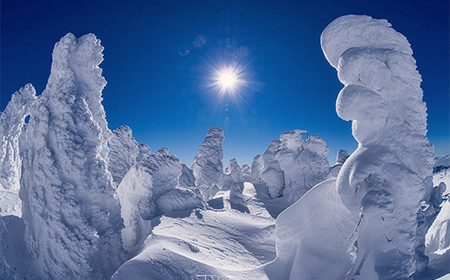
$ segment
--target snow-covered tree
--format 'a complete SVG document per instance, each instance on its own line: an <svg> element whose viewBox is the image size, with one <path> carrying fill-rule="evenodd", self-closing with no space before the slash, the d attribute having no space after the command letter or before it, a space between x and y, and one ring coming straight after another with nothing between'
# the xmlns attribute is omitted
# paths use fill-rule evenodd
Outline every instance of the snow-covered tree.
<svg viewBox="0 0 450 280"><path fill-rule="evenodd" d="M244 180L247 182L251 182L251 167L247 164L243 164L242 167L242 173L244 177Z"/></svg>
<svg viewBox="0 0 450 280"><path fill-rule="evenodd" d="M262 156L260 155L258 155L254 157L251 168L251 173L252 183L260 183L262 170Z"/></svg>
<svg viewBox="0 0 450 280"><path fill-rule="evenodd" d="M367 16L348 15L334 20L323 32L321 38L322 49L331 65L337 69L339 79L345 86L339 94L336 104L336 111L343 120L353 120L352 127L353 135L360 145L344 164L337 179L337 189L343 203L351 212L355 227L356 259L348 279L410 279L414 274L423 270L426 265L424 254L424 237L427 225L421 212L420 204L432 186L431 178L433 163L433 148L427 139L426 106L422 100L421 77L417 70L410 45L405 37L394 30L386 20L377 20Z"/></svg>
<svg viewBox="0 0 450 280"><path fill-rule="evenodd" d="M244 178L243 176L241 167L240 167L235 158L234 158L230 160L228 165L226 169L225 170L223 182L223 190L230 190L231 186L231 185L235 183L239 185L242 190L243 188Z"/></svg>
<svg viewBox="0 0 450 280"><path fill-rule="evenodd" d="M24 141L24 154L20 196L23 202L23 217L25 225L25 240L29 255L39 264L40 270L34 277L42 279L107 279L124 261L124 255L121 243L120 232L123 227L118 200L114 196L115 191L111 175L107 168L108 143L111 133L107 126L104 109L102 105L102 90L107 83L101 75L102 70L97 66L103 61L102 48L99 41L92 33L78 38L69 33L55 45L50 76L46 88L38 100L31 114Z"/></svg>
<svg viewBox="0 0 450 280"><path fill-rule="evenodd" d="M329 151L324 140L318 136L310 136L305 140L301 135L307 131L296 130L286 132L281 135L279 141L272 141L263 156L264 164L264 168L261 175L262 180L266 183L270 194L273 199L284 195L290 203L294 203L298 199L317 183L324 180L329 171L329 167L327 157Z"/></svg>
<svg viewBox="0 0 450 280"><path fill-rule="evenodd" d="M132 130L127 126L122 126L115 129L110 140L109 163L108 168L112 175L114 183L118 186L125 175L129 170L137 161L140 156L140 150L138 144L132 135Z"/></svg>
<svg viewBox="0 0 450 280"><path fill-rule="evenodd" d="M272 198L276 198L282 196L285 185L284 179L284 175L280 168L278 161L276 159L275 154L277 150L280 145L280 141L274 139L268 146L262 157L263 163L264 161L264 166L261 172L261 181L267 186L269 194Z"/></svg>
<svg viewBox="0 0 450 280"><path fill-rule="evenodd" d="M132 167L122 180L118 188L117 192L122 208L122 216L124 220L125 227L122 231L122 236L124 247L128 252L132 253L139 248L147 237L151 232L151 220L159 215L168 214L177 211L189 211L195 208L202 208L204 205L200 192L193 185L194 180L191 171L185 165L181 164L179 158L173 155L169 155L168 148L162 148L155 153L148 156Z"/></svg>
<svg viewBox="0 0 450 280"><path fill-rule="evenodd" d="M125 227L122 231L122 236L124 247L127 251L132 252L139 247L151 231L151 224L150 220L155 217L158 213L156 202L162 195L174 189L179 186L179 179L182 172L182 167L180 161L176 156L170 155L167 148L163 148L147 157L132 167L122 180L117 190L117 195L120 201L122 214L124 221Z"/></svg>
<svg viewBox="0 0 450 280"><path fill-rule="evenodd" d="M208 132L203 143L201 145L194 158L194 161L192 167L193 174L196 180L196 185L200 190L205 201L208 201L216 192L222 188L223 182L223 165L222 161L223 157L223 150L222 145L224 138L224 133L222 129L218 127L211 127Z"/></svg>
<svg viewBox="0 0 450 280"><path fill-rule="evenodd" d="M25 120L29 113L36 99L36 92L34 88L31 84L27 84L18 91L13 94L10 101L0 116L0 202L0 216L13 214L21 217L21 206L18 198L18 194L20 187L20 180L22 172L22 158L20 146L20 139L25 129Z"/></svg>

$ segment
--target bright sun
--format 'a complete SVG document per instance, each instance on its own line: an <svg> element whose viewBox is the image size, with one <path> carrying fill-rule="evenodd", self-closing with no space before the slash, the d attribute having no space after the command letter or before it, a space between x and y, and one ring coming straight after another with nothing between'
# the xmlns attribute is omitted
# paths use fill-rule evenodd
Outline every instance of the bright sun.
<svg viewBox="0 0 450 280"><path fill-rule="evenodd" d="M238 82L238 76L236 72L235 74L235 71L228 69L227 69L220 71L218 74L218 83L220 86L222 91L223 90L231 90L235 88Z"/></svg>

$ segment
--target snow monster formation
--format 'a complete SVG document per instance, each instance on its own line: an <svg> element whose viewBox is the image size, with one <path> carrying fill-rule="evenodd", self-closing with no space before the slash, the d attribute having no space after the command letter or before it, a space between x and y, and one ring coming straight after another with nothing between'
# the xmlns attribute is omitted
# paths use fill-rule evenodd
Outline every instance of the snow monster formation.
<svg viewBox="0 0 450 280"><path fill-rule="evenodd" d="M353 237L355 242L356 259L347 279L410 279L413 275L421 272L426 266L427 260L424 254L424 239L427 227L421 212L420 203L432 189L433 148L427 138L426 106L422 99L421 77L417 70L410 45L403 35L395 31L387 21L374 19L368 16L348 15L335 20L322 32L321 43L325 55L330 64L337 69L339 79L345 86L339 93L336 103L336 109L338 116L347 121L351 120L353 135L359 144L357 149L345 162L337 178L337 190L342 202L351 213L355 226L355 233Z"/></svg>
<svg viewBox="0 0 450 280"><path fill-rule="evenodd" d="M34 88L31 84L27 84L18 91L13 94L10 101L5 109L0 116L0 202L0 216L7 215L14 215L21 216L21 206L18 198L18 194L20 187L20 180L22 172L22 158L20 146L20 140L26 126L25 120L29 113L36 99L36 92Z"/></svg>
<svg viewBox="0 0 450 280"><path fill-rule="evenodd" d="M223 150L222 145L224 138L224 133L222 129L218 127L212 127L208 131L203 143L201 145L194 158L194 161L191 169L195 178L195 184L200 190L205 201L211 199L218 190L222 189L223 183L223 165L222 161L223 157Z"/></svg>
<svg viewBox="0 0 450 280"><path fill-rule="evenodd" d="M263 155L264 167L261 176L262 181L267 185L269 193L272 198L283 196L292 204L316 184L325 179L329 171L329 166L327 158L329 150L324 140L318 136L311 136L304 139L302 135L307 131L298 130L285 132L281 135L279 140L272 141Z"/></svg>
<svg viewBox="0 0 450 280"><path fill-rule="evenodd" d="M24 149L23 170L20 193L25 227L25 241L29 255L39 267L34 276L39 279L106 279L124 262L124 254L121 243L120 231L123 227L118 200L114 196L115 191L111 174L107 169L108 143L111 133L107 126L104 109L102 105L102 90L106 84L99 66L103 59L103 48L94 34L88 34L78 39L69 33L60 40L54 47L51 73L45 90L39 97L33 110L28 124L23 145Z"/></svg>
<svg viewBox="0 0 450 280"><path fill-rule="evenodd" d="M179 158L173 155L169 155L169 149L163 148L150 155L132 167L122 180L117 191L117 195L120 200L122 215L124 221L125 227L122 231L122 236L124 247L131 254L135 253L140 247L151 232L152 227L151 220L159 215L171 213L175 211L181 211L190 210L203 207L203 203L200 192L191 185L193 181L191 172L186 166L181 164Z"/></svg>

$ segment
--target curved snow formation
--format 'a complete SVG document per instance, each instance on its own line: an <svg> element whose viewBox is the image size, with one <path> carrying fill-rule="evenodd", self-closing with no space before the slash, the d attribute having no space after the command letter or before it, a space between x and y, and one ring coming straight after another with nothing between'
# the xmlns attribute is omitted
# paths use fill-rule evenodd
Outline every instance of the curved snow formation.
<svg viewBox="0 0 450 280"><path fill-rule="evenodd" d="M325 179L329 171L329 166L327 156L329 150L324 140L318 136L310 136L305 140L302 135L308 132L299 130L285 132L281 135L279 140L272 141L263 155L264 167L261 174L261 179L267 186L271 197L276 198L284 195L291 204L297 200L316 184Z"/></svg>
<svg viewBox="0 0 450 280"><path fill-rule="evenodd" d="M11 215L21 216L21 204L18 198L18 194L20 187L20 180L22 172L21 163L22 165L21 144L21 137L26 128L25 118L29 115L32 107L36 99L36 92L34 88L31 84L27 84L18 91L13 94L10 101L0 116L0 206L0 216Z"/></svg>
<svg viewBox="0 0 450 280"><path fill-rule="evenodd" d="M214 196L215 193L223 187L223 165L222 161L223 157L223 150L222 145L224 138L224 133L222 129L218 127L211 127L209 130L204 140L196 154L194 160L192 167L193 174L196 180L196 185L200 190L205 201L207 201Z"/></svg>
<svg viewBox="0 0 450 280"><path fill-rule="evenodd" d="M321 44L325 55L330 64L337 69L339 79L345 86L340 92L336 102L336 112L343 120L352 120L352 132L359 145L357 149L345 162L337 178L337 190L342 201L352 214L352 218L357 231L354 238L357 243L355 263L349 275L350 279L408 279L415 273L424 269L426 265L424 254L424 237L427 227L421 212L420 203L432 187L433 148L426 137L426 106L422 99L423 93L420 87L421 77L417 70L410 46L405 36L395 31L387 21L374 19L368 16L349 15L338 18L328 25L321 35Z"/></svg>
<svg viewBox="0 0 450 280"><path fill-rule="evenodd" d="M69 33L60 40L54 47L51 72L46 88L38 100L31 114L24 139L24 155L20 194L23 204L23 218L25 225L25 232L24 236L29 256L39 264L39 271L33 276L42 279L103 279L109 277L124 260L120 234L123 225L118 201L114 196L115 191L111 175L107 168L108 144L111 133L107 126L104 109L102 105L102 90L107 83L101 75L102 71L98 66L103 60L103 48L95 35L89 34L77 39L74 35Z"/></svg>

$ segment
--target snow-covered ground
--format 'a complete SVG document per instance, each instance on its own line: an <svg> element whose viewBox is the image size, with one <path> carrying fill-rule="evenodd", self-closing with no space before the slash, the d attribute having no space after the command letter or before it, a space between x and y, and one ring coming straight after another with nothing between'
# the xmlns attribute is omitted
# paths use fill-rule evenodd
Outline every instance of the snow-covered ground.
<svg viewBox="0 0 450 280"><path fill-rule="evenodd" d="M276 207L264 203L271 199L266 195L259 193L250 182L245 184L243 193L247 208L244 212L242 208L236 209L230 202L230 191L222 191L213 196L215 209L203 210L197 209L190 212L178 213L174 215L158 217L152 220L153 230L145 242L142 251L136 256L121 266L111 279L144 279L151 276L155 279L203 279L200 275L208 275L212 277L233 277L233 279L267 279L263 270L257 269L262 265L271 261L275 258L275 219L269 214L268 207L272 213L280 210Z"/></svg>

